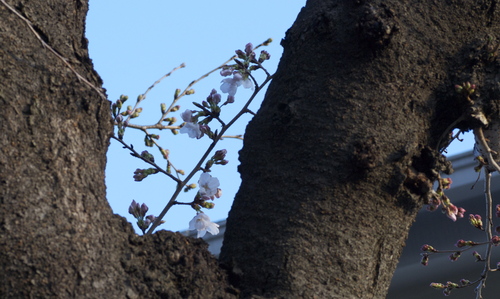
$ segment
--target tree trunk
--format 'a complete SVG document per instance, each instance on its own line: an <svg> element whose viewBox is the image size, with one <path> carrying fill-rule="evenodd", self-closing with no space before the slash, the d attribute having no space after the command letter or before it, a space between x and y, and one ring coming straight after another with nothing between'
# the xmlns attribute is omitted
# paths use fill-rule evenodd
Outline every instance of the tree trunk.
<svg viewBox="0 0 500 299"><path fill-rule="evenodd" d="M131 226L123 218L113 215L105 196L104 173L107 149L112 127L108 102L102 99L94 89L78 79L68 66L38 40L25 21L0 2L0 131L2 135L0 146L0 298L156 298L204 298L233 297L231 289L203 241L187 238L177 233L161 232L149 237L136 237ZM101 81L88 57L87 42L84 36L84 25L88 1L51 0L31 1L9 1L11 6L33 24L33 29L46 43L67 60L71 67L94 85L101 86Z"/></svg>
<svg viewBox="0 0 500 299"><path fill-rule="evenodd" d="M0 146L0 297L177 298L235 298L239 291L228 283L228 278L242 291L241 297L258 296L292 298L383 298L411 223L426 197L437 171L447 166L438 153L443 135L453 122L467 112L466 103L458 100L453 90L454 84L470 80L479 85L481 98L489 117L497 117L498 63L487 58L486 35L498 32L497 1L328 1L310 0L283 42L285 53L261 109L249 126L241 156L242 185L229 217L221 262L230 272L229 278L208 253L205 242L162 231L147 237L136 236L123 218L114 215L106 202L104 180L105 155L112 128L107 102L101 98L95 88L77 78L71 67L93 85L99 87L101 82L88 57L86 41L83 35L87 1L39 0L10 0L10 5L32 24L32 28L1 1L0 6L0 129L3 134ZM38 41L35 33L67 61L68 65ZM465 118L458 126L467 129L475 124Z"/></svg>
<svg viewBox="0 0 500 299"><path fill-rule="evenodd" d="M497 117L498 111L491 103L498 98L498 62L488 59L487 37L499 32L497 1L321 1L309 0L282 42L284 53L260 110L247 127L243 149L240 154L242 183L228 218L221 261L232 273L233 282L241 288L246 296L255 295L284 298L384 298L410 227L418 211L426 200L439 171L447 170L448 165L438 151L448 139L447 131L452 123L467 113L465 100L455 95L454 86L468 80L479 85L480 95L491 117ZM467 118L458 124L463 129L476 125Z"/></svg>

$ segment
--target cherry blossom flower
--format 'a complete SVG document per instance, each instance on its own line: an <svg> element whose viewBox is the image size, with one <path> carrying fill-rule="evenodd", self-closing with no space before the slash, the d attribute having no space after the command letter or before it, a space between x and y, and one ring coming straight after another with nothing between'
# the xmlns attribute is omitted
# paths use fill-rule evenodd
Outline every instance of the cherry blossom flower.
<svg viewBox="0 0 500 299"><path fill-rule="evenodd" d="M181 128L179 132L182 133L187 133L190 138L195 138L200 139L203 135L203 133L201 132L199 124L196 123L192 116L192 111L188 109L180 115L185 122L185 125Z"/></svg>
<svg viewBox="0 0 500 299"><path fill-rule="evenodd" d="M221 82L223 83L220 88L221 92L226 93L233 97L236 93L237 89L239 86L243 86L245 88L252 88L253 91L253 82L248 77L244 79L241 73L237 72L237 71L233 73L233 77L224 79Z"/></svg>
<svg viewBox="0 0 500 299"><path fill-rule="evenodd" d="M220 184L218 179L211 176L210 174L206 173L202 173L198 182L198 183L200 187L199 194L203 197L213 198L216 194L219 194L218 188Z"/></svg>
<svg viewBox="0 0 500 299"><path fill-rule="evenodd" d="M200 211L189 223L189 230L195 230L199 231L197 236L198 238L202 237L208 232L213 235L215 235L219 233L219 228L218 230L219 225L210 221L210 218L205 214L201 212Z"/></svg>

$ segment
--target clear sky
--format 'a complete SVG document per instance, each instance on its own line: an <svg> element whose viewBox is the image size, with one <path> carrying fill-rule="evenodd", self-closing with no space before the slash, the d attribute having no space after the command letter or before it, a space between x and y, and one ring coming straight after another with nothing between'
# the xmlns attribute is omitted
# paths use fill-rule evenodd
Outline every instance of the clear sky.
<svg viewBox="0 0 500 299"><path fill-rule="evenodd" d="M137 124L153 124L160 116L160 103L170 104L176 88L183 89L193 80L221 64L234 54L234 50L243 49L246 43L251 42L256 45L271 37L275 41L266 49L272 56L265 64L270 72L274 72L282 52L280 41L294 21L299 11L305 4L306 0L200 1L191 0L177 1L153 0L146 1L114 0L101 1L90 0L90 9L87 20L86 36L89 40L90 56L93 60L95 68L102 78L110 100L114 101L123 93L131 98L126 104L134 104L138 95L144 93L151 84L180 64L185 63L187 67L176 72L152 90L141 106L144 110L140 117L132 121ZM114 212L126 217L136 227L134 218L128 214L128 207L133 199L140 203L146 203L150 209L148 214L159 214L172 194L175 186L173 181L161 174L152 175L141 182L133 181L133 173L138 168L149 168L145 163L133 157L113 139L108 154L108 163L106 171L107 197ZM211 174L220 180L223 196L215 200L216 208L204 211L214 222L226 218L240 181L236 168L239 163L237 153L243 142L235 139L224 139L215 149L227 148L229 164L225 166L214 166ZM175 166L189 172L210 142L206 137L199 140L191 139L185 134L174 136L168 131L155 132L161 136L159 143L170 151L170 156ZM196 214L189 206L174 206L166 216L160 229L179 231L187 229L188 223ZM192 101L200 102L206 98L212 89L220 90L220 81L224 78L215 73L194 87L196 93L181 100L181 111L194 108ZM124 140L140 152L146 150L155 155L156 161L164 161L154 148L146 148L143 141L144 135L129 128L126 133ZM239 87L232 109L223 110L222 118L228 121L252 93ZM473 141L469 133L463 143L455 142L448 151L449 155L471 150ZM242 118L227 134L243 134L250 117ZM179 201L190 202L196 191L180 195ZM263 96L263 92L250 107L252 111L257 111ZM191 182L197 183L198 175ZM180 119L180 113L174 116Z"/></svg>

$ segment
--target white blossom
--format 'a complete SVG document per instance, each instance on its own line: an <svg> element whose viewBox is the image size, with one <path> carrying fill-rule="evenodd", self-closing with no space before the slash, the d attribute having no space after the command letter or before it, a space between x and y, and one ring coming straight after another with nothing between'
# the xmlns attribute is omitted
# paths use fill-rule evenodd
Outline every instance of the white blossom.
<svg viewBox="0 0 500 299"><path fill-rule="evenodd" d="M213 235L215 235L219 233L219 228L218 230L219 225L210 221L210 218L205 214L201 212L200 211L189 223L189 230L195 230L199 231L197 236L198 238L202 237L208 232Z"/></svg>
<svg viewBox="0 0 500 299"><path fill-rule="evenodd" d="M181 128L179 132L182 133L186 133L191 138L195 138L200 139L203 135L203 133L201 132L199 124L193 122L192 114L191 110L188 109L180 115L185 122L185 125Z"/></svg>
<svg viewBox="0 0 500 299"><path fill-rule="evenodd" d="M220 185L219 181L218 179L211 176L210 174L206 173L202 173L198 182L200 188L199 192L201 196L208 197L212 197L219 193L218 188Z"/></svg>
<svg viewBox="0 0 500 299"><path fill-rule="evenodd" d="M244 88L252 88L253 90L253 82L248 77L244 79L242 75L238 72L235 72L232 78L227 78L222 80L221 82L223 83L220 88L221 92L230 94L228 95L233 97L236 93L238 87L242 85L243 85Z"/></svg>

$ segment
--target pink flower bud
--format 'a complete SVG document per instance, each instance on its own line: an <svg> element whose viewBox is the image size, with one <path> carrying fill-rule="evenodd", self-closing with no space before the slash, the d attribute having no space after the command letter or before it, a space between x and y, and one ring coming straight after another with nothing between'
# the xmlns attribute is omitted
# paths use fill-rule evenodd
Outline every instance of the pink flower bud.
<svg viewBox="0 0 500 299"><path fill-rule="evenodd" d="M453 261L459 260L457 259L461 256L461 252L459 251L452 253L449 257L450 261L455 262Z"/></svg>
<svg viewBox="0 0 500 299"><path fill-rule="evenodd" d="M482 257L481 256L477 251L473 251L472 255L475 257L476 261L476 262L483 261Z"/></svg>
<svg viewBox="0 0 500 299"><path fill-rule="evenodd" d="M421 264L424 266L427 266L429 261L429 257L428 254L422 254Z"/></svg>
<svg viewBox="0 0 500 299"><path fill-rule="evenodd" d="M249 44L246 44L245 48L245 52L249 57L253 51L253 47L252 43L248 43Z"/></svg>
<svg viewBox="0 0 500 299"><path fill-rule="evenodd" d="M444 178L440 180L440 181L442 185L443 189L449 189L452 183L452 182L451 178Z"/></svg>
<svg viewBox="0 0 500 299"><path fill-rule="evenodd" d="M455 245L456 247L460 248L468 245L465 244L467 244L466 241L465 241L461 239L460 240L459 239Z"/></svg>
<svg viewBox="0 0 500 299"><path fill-rule="evenodd" d="M144 202L141 206L140 213L141 211L141 216L145 216L145 215L147 212L149 208L148 207Z"/></svg>
<svg viewBox="0 0 500 299"><path fill-rule="evenodd" d="M430 252L438 252L435 248L430 245L426 244L421 247L421 251Z"/></svg>

